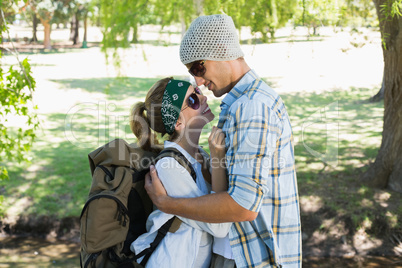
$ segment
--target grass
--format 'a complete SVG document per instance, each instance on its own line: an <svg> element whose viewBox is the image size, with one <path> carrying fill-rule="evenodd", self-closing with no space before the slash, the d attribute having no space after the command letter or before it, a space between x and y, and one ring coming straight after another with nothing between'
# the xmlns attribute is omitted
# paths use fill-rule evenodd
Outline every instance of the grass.
<svg viewBox="0 0 402 268"><path fill-rule="evenodd" d="M334 91L323 94L309 93L301 93L285 95L283 97L293 124L294 136L299 139L295 147L295 153L298 175L299 193L302 198L314 196L323 202L320 209L316 209L315 213L324 208L335 213L332 217L339 219L346 217L350 220L348 224L352 233L362 228L368 233L379 234L381 228L388 230L401 228L402 224L401 214L402 206L400 202L401 194L385 190L373 189L366 186L359 181L360 175L366 171L369 165L376 157L381 141L383 110L383 102L371 103L367 101L369 97L376 93L375 89L359 88L352 88L348 91ZM322 159L333 160L326 162ZM375 222L381 219L376 226ZM332 226L327 226L328 231Z"/></svg>
<svg viewBox="0 0 402 268"><path fill-rule="evenodd" d="M108 78L92 79L75 79L53 80L68 88L81 88L90 93L106 93L110 103L93 103L79 109L71 114L53 113L41 115L42 122L52 122L43 127L32 151L32 162L30 166L14 164L8 166L11 180L1 183L3 194L7 197L4 204L6 212L12 208L23 214L52 215L59 217L78 216L87 196L91 179L87 157L88 153L104 143L116 138L123 138L131 142L135 140L127 123L129 108L121 100L133 97L143 99L146 94L145 88L149 88L157 79L135 78L116 79ZM373 197L373 190L361 187L351 196L349 186L375 157L381 141L381 124L383 109L383 103L370 103L366 101L374 93L372 89L360 88L353 88L348 91L331 91L324 94L312 93L302 93L282 94L293 126L295 142L295 152L300 196L306 196L319 193L320 189L329 187L334 189L339 197L349 199L348 204L341 209L340 204L323 196L326 205L337 211L343 210L348 211L359 206L363 199ZM209 98L211 109L217 115L219 111L219 101ZM207 126L199 142L207 148L208 126ZM14 208L16 201L23 198L27 201L19 208ZM216 118L209 126L217 124Z"/></svg>
<svg viewBox="0 0 402 268"><path fill-rule="evenodd" d="M365 232L368 237L382 236L391 230L402 229L402 213L401 194L385 190L369 188L360 182L359 178L375 158L380 147L383 117L383 103L371 103L366 101L379 90L375 87L350 87L337 90L336 86L328 90L321 89L317 79L312 81L312 88L320 88L321 93L294 91L286 94L285 85L293 86L287 73L296 70L302 78L303 68L309 70L308 66L315 66L315 61L303 61L297 69L293 65L300 61L296 56L304 53L292 53L291 48L301 48L298 44L312 41L316 44L323 42L319 36L316 41L303 38L285 46L287 52L277 49L277 55L286 54L296 58L291 62L281 58L275 59L283 64L292 64L292 69L284 68L286 74L269 69L273 76L264 78L266 82L274 88L285 89L280 93L286 105L293 128L297 174L302 216L302 228L308 239L302 243L307 244L314 239L316 233L328 235L324 242L340 244L340 236L348 235L353 238L355 234ZM94 58L94 50L66 50L55 58L44 58L46 53L36 54L41 57L38 63L32 53L34 69L41 75L38 85L45 80L48 89L40 89L50 94L52 86L65 97L80 93L85 99L72 98L76 103L66 100L71 107L64 112L65 106L40 114L42 126L31 154L32 164L5 163L9 169L10 181L0 182L0 192L5 198L3 205L6 215L24 216L30 215L60 218L79 216L90 187L91 179L87 156L92 150L115 138L122 138L130 142L136 141L128 125L128 116L131 105L145 97L148 89L165 70L159 70L160 59L169 58L165 51L151 48L156 43L151 40L140 50L127 50L133 53L125 60L132 61L130 77L115 79L103 74L102 62ZM217 124L217 118L205 128L200 140L201 145L207 149L210 126ZM220 101L208 95L209 104L215 115L219 114ZM178 74L175 56L167 61L173 72ZM332 77L324 67L316 77ZM53 75L49 67L59 70L64 75ZM268 47L264 54L279 47L278 43ZM71 68L68 64L74 57L79 57L74 62L77 68ZM337 55L337 50L329 50L332 54ZM251 38L243 42L254 42ZM334 66L340 63L331 61ZM317 48L312 45L307 49ZM310 73L304 72L308 78ZM353 54L353 48L348 53ZM344 58L340 57L345 65Z"/></svg>
<svg viewBox="0 0 402 268"><path fill-rule="evenodd" d="M40 115L42 126L37 139L30 154L32 159L30 165L11 163L7 164L10 180L0 182L1 195L6 196L3 206L6 214L17 214L21 216L32 215L39 216L44 215L59 218L74 216L79 216L88 194L91 183L91 177L87 155L98 147L116 138L122 138L130 142L135 142L135 137L129 128L128 117L131 105L137 101L145 98L147 91L157 79L139 78L101 78L97 79L76 79L52 80L61 84L61 88L80 88L92 94L103 93L107 96L107 100L101 100L90 102L82 102L73 107L66 113L52 113ZM200 142L208 146L208 131L206 128ZM219 101L210 102L213 111L218 115ZM210 126L218 124L216 119ZM24 202L16 202L21 199Z"/></svg>
<svg viewBox="0 0 402 268"><path fill-rule="evenodd" d="M141 99L144 99L147 93L147 91L153 84L156 80L155 79L139 78L131 78L124 77L120 78L103 78L81 79L73 79L51 80L51 81L59 83L66 88L81 88L89 92L97 92L104 93L108 95L108 100L117 100L131 96L135 95L134 96Z"/></svg>
<svg viewBox="0 0 402 268"><path fill-rule="evenodd" d="M393 233L402 234L402 195L388 190L368 188L358 180L360 176L374 159L380 146L383 117L383 103L370 103L366 100L376 93L378 88L370 85L375 72L382 73L381 61L366 61L375 57L375 50L355 49L346 43L339 43L342 37L336 38L336 42L324 42L331 37L322 36L309 39L303 36L281 36L271 45L265 45L261 55L257 53L261 44L251 36L241 41L244 45L254 44L253 52L246 57L253 67L267 71L265 81L280 93L286 105L293 127L296 163L301 209L304 256L339 256L357 252L359 264L363 255L385 255L384 259L395 263L399 261L386 255L396 246L389 246L389 238ZM126 71L130 77L118 79L109 78L110 73L104 71L105 64L94 49L58 48L48 51L37 49L20 50L20 54L31 58L39 93L51 95L50 102L57 102L61 106L40 114L41 128L31 154L31 164L6 163L11 180L0 182L0 195L4 195L3 207L6 215L27 220L24 216L31 215L36 224L50 216L54 218L78 217L88 194L91 182L87 154L98 147L115 138L122 138L130 142L135 141L127 122L131 105L145 97L147 90L161 75L184 74L178 68L182 66L173 50L161 48L178 45L172 34L163 39L159 37L143 41L124 58L131 63ZM17 244L13 238L0 238L0 246L3 250L0 262L6 267L70 267L78 265L79 245L56 245L53 241L48 247L36 237L32 239L24 237ZM329 66L344 66L353 65L365 78L356 73L351 77L340 68L336 70L336 81L329 80L334 72ZM329 267L330 262L338 267L342 260L332 258L317 262L316 267ZM205 128L200 143L207 149L209 127L217 124L217 118ZM219 114L219 101L208 95L210 106L215 115ZM319 93L303 92L302 88L323 90ZM321 68L317 68L318 54L323 60ZM356 53L364 53L364 58L356 59ZM169 65L168 74L159 67ZM268 62L264 59L265 55L271 55ZM295 87L295 78L301 78ZM358 87L345 86L347 82ZM286 93L289 86L293 93ZM155 32L159 36L166 33ZM319 54L325 48L327 52Z"/></svg>
<svg viewBox="0 0 402 268"><path fill-rule="evenodd" d="M368 235L377 236L401 228L402 205L400 201L401 195L390 191L369 188L359 182L359 177L375 158L381 141L383 103L371 103L366 100L375 93L375 89L359 88L352 88L348 91L336 90L323 93L294 93L282 94L292 123L295 143L295 154L304 233L311 235L315 232L324 233L328 235L346 233L352 236L362 230ZM29 165L23 164L8 164L10 180L0 184L2 194L6 197L3 204L5 213L22 216L33 215L37 217L46 215L58 218L79 216L87 196L91 182L91 177L87 157L88 153L107 142L116 138L122 138L130 142L136 141L128 125L128 115L131 104L145 97L146 91L157 79L135 78L117 79L105 78L93 79L67 79L54 81L67 88L78 88L95 95L101 93L107 96L106 100L90 103L81 103L79 107L67 113L49 113L40 115L43 125L31 153L33 162ZM209 128L217 123L217 117L204 130L200 140L201 145L208 147ZM219 100L209 97L209 102L212 112L219 115ZM310 223L311 218L316 220Z"/></svg>
<svg viewBox="0 0 402 268"><path fill-rule="evenodd" d="M375 158L381 140L383 109L383 103L368 103L368 98L373 94L373 90L364 88L358 89L353 88L349 91L333 91L319 94L315 93L299 93L283 96L286 105L292 122L294 134L296 140L295 153L298 164L298 171L310 173L324 169L329 169L333 172L353 173L357 168L361 168Z"/></svg>

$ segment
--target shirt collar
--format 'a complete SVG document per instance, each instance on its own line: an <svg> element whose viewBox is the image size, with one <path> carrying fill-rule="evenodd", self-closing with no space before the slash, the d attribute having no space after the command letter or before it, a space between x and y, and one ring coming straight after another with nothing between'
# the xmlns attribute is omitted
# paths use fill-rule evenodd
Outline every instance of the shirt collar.
<svg viewBox="0 0 402 268"><path fill-rule="evenodd" d="M252 69L244 75L240 80L231 90L223 99L222 102L229 106L230 106L244 93L257 78L259 78L255 71Z"/></svg>
<svg viewBox="0 0 402 268"><path fill-rule="evenodd" d="M191 164L192 165L198 163L196 159L195 159L185 150L179 145L177 143L169 141L165 141L164 144L164 148L172 148L172 147L180 151L187 159Z"/></svg>

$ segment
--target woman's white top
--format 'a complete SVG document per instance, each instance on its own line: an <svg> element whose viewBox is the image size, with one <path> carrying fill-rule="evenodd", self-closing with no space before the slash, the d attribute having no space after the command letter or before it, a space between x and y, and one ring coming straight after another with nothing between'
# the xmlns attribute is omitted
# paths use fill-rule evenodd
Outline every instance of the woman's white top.
<svg viewBox="0 0 402 268"><path fill-rule="evenodd" d="M224 223L216 224L197 221L179 217L182 222L179 229L174 233L168 232L164 238L152 254L145 267L204 268L209 267L212 254L213 237L222 238L227 241L222 247L228 247L228 242L227 235L232 223ZM176 143L165 141L164 148L173 147L179 150L187 159L191 164L196 174L196 183L186 169L181 165L172 157L165 157L158 161L155 167L162 182L169 196L177 198L188 198L197 197L211 193L210 185L205 182L202 173L201 164L197 161ZM148 248L155 238L158 230L162 225L174 216L174 215L164 213L156 209L149 217L146 224L147 232L136 239L131 245L131 250L136 253L140 253L144 249ZM214 252L218 253L230 251L230 248L220 248L221 246L214 245ZM140 262L142 258L136 261Z"/></svg>

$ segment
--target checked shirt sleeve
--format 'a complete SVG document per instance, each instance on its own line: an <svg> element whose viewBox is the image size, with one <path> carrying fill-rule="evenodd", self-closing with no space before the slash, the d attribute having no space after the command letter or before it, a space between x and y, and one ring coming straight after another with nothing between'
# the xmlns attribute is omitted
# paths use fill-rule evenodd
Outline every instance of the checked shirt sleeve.
<svg viewBox="0 0 402 268"><path fill-rule="evenodd" d="M270 173L275 172L273 167L280 159L275 159L277 150L277 141L281 135L283 127L282 122L274 111L262 102L257 100L250 100L239 105L231 108L228 114L226 128L227 141L230 145L226 156L229 175L229 187L228 192L237 203L250 211L259 212L264 197L269 191L267 184Z"/></svg>

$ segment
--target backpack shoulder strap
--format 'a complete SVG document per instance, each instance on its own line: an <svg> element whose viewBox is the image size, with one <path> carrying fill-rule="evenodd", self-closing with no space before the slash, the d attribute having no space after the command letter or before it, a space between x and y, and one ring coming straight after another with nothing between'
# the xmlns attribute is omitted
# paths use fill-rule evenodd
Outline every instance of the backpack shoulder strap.
<svg viewBox="0 0 402 268"><path fill-rule="evenodd" d="M196 174L191 164L187 159L180 151L175 148L170 147L165 149L156 157L155 162L155 163L159 160L165 157L172 157L181 165L187 170L192 177L195 182L196 182Z"/></svg>
<svg viewBox="0 0 402 268"><path fill-rule="evenodd" d="M204 165L206 166L204 166L210 173L211 171L210 156L201 146L199 149L199 153L202 155L205 162Z"/></svg>

